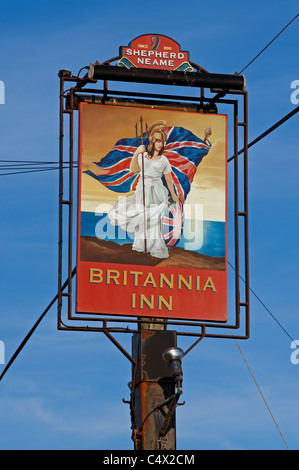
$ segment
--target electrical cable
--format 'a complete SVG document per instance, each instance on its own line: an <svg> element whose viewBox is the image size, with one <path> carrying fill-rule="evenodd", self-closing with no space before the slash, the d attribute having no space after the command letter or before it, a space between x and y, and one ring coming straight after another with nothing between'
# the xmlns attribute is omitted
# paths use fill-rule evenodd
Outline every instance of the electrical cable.
<svg viewBox="0 0 299 470"><path fill-rule="evenodd" d="M240 74L252 64L267 48L284 32L287 28L299 15L299 13L280 31L260 52L238 73Z"/></svg>
<svg viewBox="0 0 299 470"><path fill-rule="evenodd" d="M6 176L10 175L30 173L41 172L60 169L59 167L31 169L25 170L21 166L26 163L26 165L36 164L40 165L44 164L47 165L52 164L56 164L59 162L52 162L30 161L26 161L22 162L17 160L0 160L0 162L12 162L16 163L16 162L20 163L19 171L8 172L4 173L0 173L0 176ZM256 138L248 144L248 149L268 135L277 128L288 120L293 116L299 112L299 105L297 107ZM244 148L237 152L237 156L243 153L245 149ZM67 162L65 162L65 166L62 168L66 169L70 167ZM227 160L228 163L236 157L234 155ZM74 168L77 168L77 162L74 162ZM18 169L14 167L14 171ZM0 172L1 170L1 164L0 166ZM5 168L6 170L9 168Z"/></svg>
<svg viewBox="0 0 299 470"><path fill-rule="evenodd" d="M299 105L297 107L269 128L248 144L248 149L268 135L292 117L299 112ZM18 171L7 173L0 173L0 176L5 176L10 175L27 173L45 171L56 170L60 167L55 167L53 168L42 168L34 170L27 170L23 171L23 168L20 168L20 171ZM38 164L43 163L47 165L50 164L56 164L59 162L39 162L29 161L26 163L32 163L32 164L36 163ZM237 152L237 156L243 153L245 149L244 148ZM235 155L226 160L228 163L234 159ZM65 163L64 169L69 168L67 161ZM8 162L11 160L0 160L0 162ZM77 168L77 162L74 162L74 168ZM18 162L17 160L13 160L10 162ZM0 169L1 171L1 164Z"/></svg>
<svg viewBox="0 0 299 470"><path fill-rule="evenodd" d="M163 403L159 404L152 409L146 416L143 420L140 429L138 430L141 434L144 425L146 421L150 416L152 413L159 409L160 409L171 401L174 400L177 402L181 394L179 393L175 393L165 400Z"/></svg>
<svg viewBox="0 0 299 470"><path fill-rule="evenodd" d="M292 111L274 125L270 127L270 128L255 139L249 144L248 143L248 148L252 146L281 125L293 116L299 111L299 106ZM272 313L261 300L254 291L250 287L250 290L253 294L259 301L278 324L285 332L292 341L293 339L289 334L275 317ZM29 171L10 173L11 174L15 174L35 172L42 171L49 171L49 169L40 169L36 170L27 170ZM244 148L238 152L237 156L244 152ZM236 157L234 156L228 159L228 163ZM0 175L0 176L4 176L8 174L7 173ZM50 169L57 169L56 167ZM6 160L0 160L1 162ZM33 161L27 161L28 163ZM233 266L229 263L233 269ZM16 162L18 161L13 161ZM63 167L66 168L68 167Z"/></svg>
<svg viewBox="0 0 299 470"><path fill-rule="evenodd" d="M1 381L8 370L21 351L32 335L46 314L57 300L58 300L58 292L56 295L49 304L40 316L34 325L23 340L15 352L10 359L0 376L0 381ZM69 280L68 278L62 286L62 291L67 287ZM72 277L75 275L76 269L75 267L72 272Z"/></svg>
<svg viewBox="0 0 299 470"><path fill-rule="evenodd" d="M264 402L273 421L285 445L287 449L288 451L289 449L285 440L272 413L268 404L256 380L242 351L236 339L233 334L232 330L230 329L231 334L235 342L244 361L253 379Z"/></svg>
<svg viewBox="0 0 299 470"><path fill-rule="evenodd" d="M5 176L10 175L30 173L38 172L55 170L59 169L58 162L56 161L39 161L37 160L33 161L11 160L0 160L0 176ZM63 169L66 169L70 167L69 162L63 162ZM73 162L75 169L78 165L78 161ZM57 165L50 167L48 165Z"/></svg>
<svg viewBox="0 0 299 470"><path fill-rule="evenodd" d="M268 135L293 116L299 112L299 106L297 106L297 107L281 119L275 124L261 134L251 142L248 144L248 148L252 147L255 144ZM244 148L239 151L238 151L237 155L239 155L243 153L245 149ZM234 155L227 160L228 163L233 160L235 157Z"/></svg>
<svg viewBox="0 0 299 470"><path fill-rule="evenodd" d="M58 298L58 293L53 299L26 336L13 355L4 370L0 376L0 382L14 361L30 338L46 314L54 304ZM248 146L248 148L252 146L289 119L299 111L299 106L283 118L274 125L251 142ZM264 401L273 420L287 448L288 447L276 422L263 395L241 350L235 338L234 339L241 354ZM52 168L42 168L23 171L18 171L0 174L0 176L29 173L59 169L59 167L54 167ZM22 164L19 166L39 164L54 164L58 162L19 161L14 160L0 160L2 162L11 162ZM250 287L250 290L272 317L284 331L292 341L292 338L266 306ZM299 15L298 13L293 19L258 55L239 73L241 73L268 47ZM68 279L61 288L64 290L68 283ZM245 149L241 149L237 155L243 154L244 150ZM236 157L234 156L228 159L228 163ZM144 422L148 417L148 415L143 422L141 428L142 429ZM72 277L75 273L75 268L72 273ZM161 405L164 406L168 400ZM148 414L151 414L157 407ZM23 167L18 169L23 170ZM234 269L230 262L229 264ZM6 167L8 169L4 164L2 167ZM239 277L244 281L241 276ZM67 166L63 168L69 168ZM232 330L231 333L233 337Z"/></svg>
<svg viewBox="0 0 299 470"><path fill-rule="evenodd" d="M33 326L19 346L11 358L0 376L0 382L14 361L26 344L46 314L57 300L58 298L58 294L55 296ZM234 338L236 344L249 371L259 391L276 426L282 438L287 449L288 447L282 434L265 399L249 366L244 356L236 339ZM277 123L249 144L248 148L252 146L279 126L299 111L299 107L290 113ZM298 13L266 46L238 73L240 74L252 64L283 32L299 15ZM59 167L55 167L51 168L44 168L25 171L18 171L0 174L0 176L29 173L53 170L59 169ZM291 337L274 316L252 289L250 287L250 290L290 338L293 339ZM20 162L22 166L26 165L53 164L57 162L41 162L33 161L29 162ZM154 408L143 421L141 426L141 430L149 415L169 402L172 397L171 397L160 405ZM68 280L61 286L63 291L68 284ZM0 162L18 162L16 161L2 160ZM244 152L244 148L237 153L239 155ZM72 272L72 277L75 275L76 267ZM2 168L8 169L6 165L1 165ZM79 72L79 73L84 69L89 67L82 67ZM228 162L235 158L235 155L228 160ZM232 336L234 337L232 330L231 332ZM233 269L233 266L228 262ZM239 277L244 281L241 276ZM25 170L23 168L19 170Z"/></svg>
<svg viewBox="0 0 299 470"><path fill-rule="evenodd" d="M51 168L41 168L33 170L34 169L29 170L25 170L21 169L18 171L4 173L0 173L0 176L6 176L11 175L24 174L42 172L54 170L58 170L60 168L58 167L53 167ZM69 165L65 166L64 165L63 169L68 169L69 167ZM74 164L74 168L76 167Z"/></svg>
<svg viewBox="0 0 299 470"><path fill-rule="evenodd" d="M270 128L255 139L249 144L248 143L248 148L252 146L259 141L264 137L277 128L293 116L298 112L299 112L299 106L289 113L283 118L274 125L270 127ZM270 311L252 289L250 289L251 291L275 320L281 327L289 337L289 338L293 339L291 337L282 326ZM11 174L15 174L35 172L42 171L49 171L49 169L40 169L36 170L27 170L29 171L10 173ZM244 152L244 148L238 152L238 156L239 155ZM227 160L229 162L235 158L235 156L234 156ZM6 368L0 377L0 381L6 370ZM9 173L5 173L5 174L0 175L0 176L4 176L8 174ZM25 161L29 163L34 161ZM50 168L53 169L57 169L57 167L53 167L55 168ZM3 161L3 162L8 160L0 160ZM17 160L13 161L17 163ZM34 330L36 329L33 326ZM32 332L30 335L31 336Z"/></svg>
<svg viewBox="0 0 299 470"><path fill-rule="evenodd" d="M293 116L299 112L299 106L297 106L297 107L272 126L255 139L249 144L248 143L248 148L252 146L258 142L263 138L268 135ZM268 312L277 323L292 341L294 341L292 337L291 336L268 308L262 301L259 297L253 290L253 289L249 287L249 288L252 293ZM233 160L236 156L233 156L227 160L228 163ZM244 148L239 151L237 155L239 155L243 153L244 152ZM228 264L234 269L235 269L232 264L228 261ZM243 278L240 275L240 280L241 278L243 282L245 282Z"/></svg>
<svg viewBox="0 0 299 470"><path fill-rule="evenodd" d="M28 163L22 164L18 163L6 164L0 164L0 169L5 169L3 170L12 169L24 169L31 168L29 169L39 168L45 165L50 165L50 163L42 162L44 163L34 162L36 163L31 162L33 163ZM57 162L54 163L57 165Z"/></svg>
<svg viewBox="0 0 299 470"><path fill-rule="evenodd" d="M8 160L0 159L0 163L3 162L7 163L8 162L24 164L56 164L59 162L52 161L48 162L50 161L31 160Z"/></svg>
<svg viewBox="0 0 299 470"><path fill-rule="evenodd" d="M79 71L77 75L77 78L79 78L79 76L82 70L87 69L89 69L89 66L85 66L83 67L79 70Z"/></svg>
<svg viewBox="0 0 299 470"><path fill-rule="evenodd" d="M249 285L249 289L250 291L256 298L267 311L280 327L293 342L294 340L291 336L282 325L274 315L264 303L260 298L253 290ZM233 265L227 260L228 263L232 268L235 272L235 269ZM245 282L244 278L240 275L239 274L239 278L245 283Z"/></svg>

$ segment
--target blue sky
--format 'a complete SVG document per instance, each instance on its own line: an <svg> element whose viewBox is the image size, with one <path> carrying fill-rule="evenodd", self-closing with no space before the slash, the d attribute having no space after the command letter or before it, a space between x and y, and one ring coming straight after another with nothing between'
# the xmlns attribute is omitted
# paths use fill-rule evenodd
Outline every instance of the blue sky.
<svg viewBox="0 0 299 470"><path fill-rule="evenodd" d="M210 3L190 0L186 9L176 0L165 8L157 0L145 5L135 1L88 2L70 1L39 2L30 0L26 3L18 1L1 6L0 51L0 79L5 83L5 105L0 105L1 160L58 160L58 70L70 69L75 75L81 67L97 60L101 62L117 55L120 46L145 33L160 33L175 39L190 55L191 60L213 73L238 73L298 12L298 4L294 1L259 2L255 0L245 5L235 1ZM128 399L131 367L127 359L101 334L56 331L56 305L49 312L0 383L0 449L132 449L129 408L121 399ZM250 286L294 339L299 339L298 300L298 209L299 205L298 114L249 150ZM56 171L23 175L1 176L1 198L0 263L1 283L0 339L5 345L6 363L44 309L57 292L58 217L58 175ZM284 444L233 340L205 339L183 359L185 406L177 409L177 449L286 449ZM289 448L299 450L298 411L298 366L291 363L291 341L256 298L251 295L251 338L240 345ZM290 100L292 81L299 80L297 54L299 18L245 71L249 101L249 142L296 107ZM131 348L129 336L118 338L127 349ZM190 346L191 340L180 339L179 345L184 349ZM227 258L233 263L234 256L231 250Z"/></svg>

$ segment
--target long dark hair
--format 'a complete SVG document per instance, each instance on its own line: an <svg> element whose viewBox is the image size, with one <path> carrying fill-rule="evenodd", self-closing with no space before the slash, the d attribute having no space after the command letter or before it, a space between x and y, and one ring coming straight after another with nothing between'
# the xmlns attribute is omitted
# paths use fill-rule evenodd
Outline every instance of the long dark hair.
<svg viewBox="0 0 299 470"><path fill-rule="evenodd" d="M150 158L152 158L154 154L155 141L151 148L151 150L148 149L150 148L147 148L148 156L149 154ZM163 146L159 152L158 155L162 155L164 148L164 143Z"/></svg>

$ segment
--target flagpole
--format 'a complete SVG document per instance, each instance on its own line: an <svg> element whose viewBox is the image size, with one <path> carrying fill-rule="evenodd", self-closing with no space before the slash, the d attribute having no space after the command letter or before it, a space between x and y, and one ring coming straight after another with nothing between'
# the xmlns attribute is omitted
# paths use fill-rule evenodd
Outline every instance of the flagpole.
<svg viewBox="0 0 299 470"><path fill-rule="evenodd" d="M146 230L146 217L145 198L145 190L144 171L144 154L142 151L142 172L143 192L143 204L144 224L144 247L145 253L147 253L147 249ZM143 119L141 115L140 119L141 133L141 145L143 145Z"/></svg>

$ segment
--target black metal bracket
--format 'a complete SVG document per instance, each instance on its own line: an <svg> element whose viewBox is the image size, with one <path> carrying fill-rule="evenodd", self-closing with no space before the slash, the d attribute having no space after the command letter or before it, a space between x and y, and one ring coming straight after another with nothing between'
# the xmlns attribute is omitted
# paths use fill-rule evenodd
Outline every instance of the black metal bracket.
<svg viewBox="0 0 299 470"><path fill-rule="evenodd" d="M199 338L188 350L192 349L202 338L232 338L232 334L223 334L224 329L231 330L239 329L243 325L245 330L244 334L234 335L235 339L249 339L249 261L248 238L248 138L247 93L244 89L245 81L244 76L234 75L208 74L207 72L179 72L155 73L155 81L153 82L153 71L134 70L134 72L109 65L95 65L89 68L89 74L82 78L76 77L69 71L64 70L59 72L60 84L60 120L59 143L59 222L58 261L58 316L57 321L58 329L72 331L94 331L103 332L133 364L133 359L112 336L111 332L132 333L139 331L141 323L146 323L145 319L138 319L105 315L74 315L72 311L73 245L73 194L74 190L73 177L75 168L74 159L74 113L78 107L78 102L98 99L105 103L113 100L127 105L146 102L153 105L153 99L161 107L171 103L177 106L179 102L184 102L184 106L197 107L197 112L202 112L204 106L210 106L210 112L217 105L228 105L233 107L234 160L235 199L234 205L235 261L235 321L223 324L208 322L167 320L167 329L175 325L178 335L194 337ZM132 78L143 83L156 83L167 85L181 85L200 89L200 96L181 96L177 95L114 91L108 90L107 79L119 81L121 76L122 81ZM68 279L65 293L62 287L63 257L63 234L67 223L67 269ZM243 178L242 195L240 189L239 175L241 171L238 153L238 136L240 128L243 132ZM240 293L240 237L241 228L243 239L243 258L245 287L242 300ZM65 122L68 118L68 157L64 158L65 146ZM98 77L104 80L104 89L86 88L87 84L97 84ZM67 317L71 325L62 320L63 308L63 299L67 299ZM243 116L240 121L238 109L241 98L243 107ZM205 86L215 95L207 98L204 94ZM123 323L135 323L135 328L121 327ZM68 165L68 176L64 176L65 163ZM65 185L68 190L68 197L64 198ZM165 320L157 320L157 324L165 324ZM193 331L186 331L186 327L192 327ZM233 99L228 99L227 95L232 95ZM244 314L240 315L243 308Z"/></svg>

